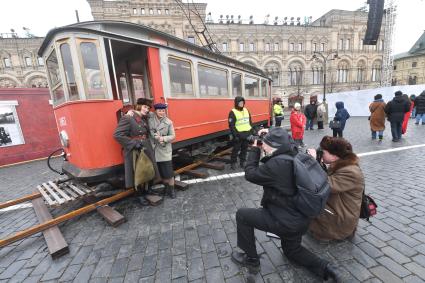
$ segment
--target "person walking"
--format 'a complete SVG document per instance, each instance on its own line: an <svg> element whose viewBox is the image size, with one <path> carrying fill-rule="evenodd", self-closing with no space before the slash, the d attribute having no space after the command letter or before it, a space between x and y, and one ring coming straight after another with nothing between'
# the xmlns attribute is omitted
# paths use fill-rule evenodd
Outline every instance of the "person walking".
<svg viewBox="0 0 425 283"><path fill-rule="evenodd" d="M325 120L326 112L326 107L324 102L320 102L317 107L317 119L318 129L324 129L324 125L323 125Z"/></svg>
<svg viewBox="0 0 425 283"><path fill-rule="evenodd" d="M403 98L409 103L409 111L405 113L403 120L402 127L402 134L405 134L407 132L407 128L409 120L410 120L411 112L413 111L414 105L414 104L410 99L407 94L402 94Z"/></svg>
<svg viewBox="0 0 425 283"><path fill-rule="evenodd" d="M305 116L301 111L301 107L300 103L296 102L290 116L290 121L292 137L295 142L299 147L304 146L303 140L304 132L306 124L306 120L307 120Z"/></svg>
<svg viewBox="0 0 425 283"><path fill-rule="evenodd" d="M419 96L415 98L414 105L416 109L416 119L415 124L418 125L421 121L422 125L425 125L425 89Z"/></svg>
<svg viewBox="0 0 425 283"><path fill-rule="evenodd" d="M369 106L370 114L371 112L370 119L370 125L372 136L372 140L376 140L378 133L379 141L383 141L383 133L385 129L385 108L386 104L382 98L382 94L378 94L374 96L374 100Z"/></svg>
<svg viewBox="0 0 425 283"><path fill-rule="evenodd" d="M250 112L248 110L245 106L245 100L242 96L237 96L234 100L234 107L229 113L228 120L229 126L233 139L233 147L231 155L231 169L234 170L236 169L237 156L239 152L239 159L241 168L243 168L245 164L248 146L248 142L247 138L252 134L252 124Z"/></svg>
<svg viewBox="0 0 425 283"><path fill-rule="evenodd" d="M405 113L409 112L410 107L409 103L403 97L401 91L396 91L395 96L392 100L387 103L385 107L385 112L391 125L392 141L395 142L399 142L401 138L402 132L402 124L404 117ZM415 101L418 99L417 97Z"/></svg>
<svg viewBox="0 0 425 283"><path fill-rule="evenodd" d="M344 102L340 101L335 103L335 105L337 109L336 113L334 117L334 121L338 121L340 122L340 126L341 127L332 129L333 131L333 137L338 137L336 136L343 137L343 132L345 128L346 121L350 118L350 114L348 112L344 107Z"/></svg>
<svg viewBox="0 0 425 283"><path fill-rule="evenodd" d="M277 98L274 103L273 107L273 111L275 119L275 126L280 128L282 120L284 120L284 117L282 101L280 98Z"/></svg>
<svg viewBox="0 0 425 283"><path fill-rule="evenodd" d="M413 108L411 114L411 118L414 119L416 118L416 111L415 102L414 104L416 96L417 95L413 94L411 96L410 94L410 99L413 104Z"/></svg>
<svg viewBox="0 0 425 283"><path fill-rule="evenodd" d="M306 130L313 130L313 122L316 117L317 111L316 100L311 100L309 105L306 106L304 112L306 119L307 119Z"/></svg>
<svg viewBox="0 0 425 283"><path fill-rule="evenodd" d="M260 268L260 258L257 252L254 233L255 229L273 233L280 237L282 250L285 256L291 261L306 268L324 280L333 279L337 282L342 282L341 273L337 266L311 252L302 246L302 236L307 232L311 219L298 210L295 205L294 196L297 191L292 160L288 160L286 156L296 156L298 150L285 129L277 127L270 129L264 137L261 147L257 146L257 140L250 150L245 170L245 177L247 181L263 187L263 194L261 202L262 208L239 208L236 213L237 235L237 245L241 251L233 250L231 257L236 264L246 267L252 272L258 272ZM262 150L265 154L259 164ZM259 135L268 129L259 130Z"/></svg>
<svg viewBox="0 0 425 283"><path fill-rule="evenodd" d="M176 197L174 185L174 171L172 161L172 142L175 138L175 133L172 121L166 115L167 104L161 103L156 103L154 106L155 112L151 114L149 118L150 140L155 153L155 157L162 182L165 186L164 195L166 194L174 199Z"/></svg>

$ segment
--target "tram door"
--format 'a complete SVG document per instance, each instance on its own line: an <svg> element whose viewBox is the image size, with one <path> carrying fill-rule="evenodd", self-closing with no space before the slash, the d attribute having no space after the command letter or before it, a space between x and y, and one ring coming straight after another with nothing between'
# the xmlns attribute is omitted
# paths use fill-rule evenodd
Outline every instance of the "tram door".
<svg viewBox="0 0 425 283"><path fill-rule="evenodd" d="M152 93L150 85L149 85L147 57L147 48L144 46L119 41L111 40L111 49L108 53L108 61L111 77L114 73L112 67L115 69L116 78L111 78L114 91L114 99L119 99L123 101L124 107L134 105L138 98L147 98L152 99ZM109 42L105 42L105 46L109 46Z"/></svg>

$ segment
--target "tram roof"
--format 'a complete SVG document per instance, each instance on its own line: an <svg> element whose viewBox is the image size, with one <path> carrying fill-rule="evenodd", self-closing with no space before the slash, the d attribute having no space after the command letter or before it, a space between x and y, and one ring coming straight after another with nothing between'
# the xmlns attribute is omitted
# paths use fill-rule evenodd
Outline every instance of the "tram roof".
<svg viewBox="0 0 425 283"><path fill-rule="evenodd" d="M209 50L203 47L191 43L187 41L158 30L139 24L121 21L105 20L99 21L90 21L73 24L53 29L49 31L41 45L38 52L39 56L42 56L44 52L49 45L50 41L54 38L56 34L67 32L87 32L124 40L129 39L164 48L174 49L186 53L197 56L202 56L214 61L255 73L264 77L267 77L261 69L226 56ZM165 39L167 45L162 44Z"/></svg>

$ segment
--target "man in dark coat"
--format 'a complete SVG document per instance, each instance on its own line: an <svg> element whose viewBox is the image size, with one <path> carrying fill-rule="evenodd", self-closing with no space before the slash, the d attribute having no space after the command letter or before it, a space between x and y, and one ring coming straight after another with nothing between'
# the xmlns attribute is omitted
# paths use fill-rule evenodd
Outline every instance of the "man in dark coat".
<svg viewBox="0 0 425 283"><path fill-rule="evenodd" d="M391 125L392 141L396 142L400 141L402 133L402 125L404 118L405 113L409 112L410 108L410 103L401 95L404 94L400 91L396 91L395 96L385 107L385 112Z"/></svg>
<svg viewBox="0 0 425 283"><path fill-rule="evenodd" d="M425 91L423 91L419 96L414 99L414 106L416 109L416 119L415 124L418 125L421 121L422 125L425 125Z"/></svg>
<svg viewBox="0 0 425 283"><path fill-rule="evenodd" d="M232 260L236 263L249 268L253 271L259 271L260 262L255 243L254 228L279 235L284 254L292 261L307 268L325 280L329 278L338 279L340 275L337 267L307 250L301 244L302 237L308 229L311 219L300 212L293 202L293 197L297 192L293 174L293 162L285 159L284 155L295 156L298 152L296 146L285 129L278 127L270 129L263 140L262 150L257 146L256 140L252 149L249 153L245 171L245 178L252 183L262 186L264 191L261 203L262 208L241 208L236 212L237 230L237 245L243 252L233 251ZM263 149L266 155L261 161L265 164L259 165L260 156ZM267 129L260 130L259 134Z"/></svg>
<svg viewBox="0 0 425 283"><path fill-rule="evenodd" d="M305 115L307 119L306 130L313 130L313 121L316 117L317 113L317 109L316 102L315 100L311 100L309 105L306 106L304 112Z"/></svg>
<svg viewBox="0 0 425 283"><path fill-rule="evenodd" d="M153 151L149 138L148 116L152 101L144 98L139 98L132 115L123 115L120 120L114 134L115 140L122 145L124 157L125 179L125 188L134 188L134 183L133 152L135 150L145 149L145 154L149 157L153 164L155 171L155 176L159 179L159 175Z"/></svg>
<svg viewBox="0 0 425 283"><path fill-rule="evenodd" d="M233 147L231 155L231 169L236 169L237 156L239 152L240 167L243 168L245 164L247 152L248 144L247 138L252 134L252 124L250 112L248 110L245 106L245 98L238 96L234 100L234 107L229 113L228 120L229 126L233 139Z"/></svg>

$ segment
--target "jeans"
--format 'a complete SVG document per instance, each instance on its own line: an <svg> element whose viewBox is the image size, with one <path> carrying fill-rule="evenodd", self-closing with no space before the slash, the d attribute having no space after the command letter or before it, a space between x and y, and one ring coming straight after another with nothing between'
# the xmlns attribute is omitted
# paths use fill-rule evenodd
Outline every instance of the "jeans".
<svg viewBox="0 0 425 283"><path fill-rule="evenodd" d="M416 114L416 119L415 123L418 124L419 124L420 121L422 121L422 124L425 124L425 114Z"/></svg>
<svg viewBox="0 0 425 283"><path fill-rule="evenodd" d="M259 208L241 208L236 212L237 232L237 245L246 253L248 257L258 257L255 241L254 229L256 229L273 233L277 235L281 238L281 244L283 252L287 258L297 264L305 267L322 278L328 262L305 248L301 244L302 236L307 231L301 231L298 233L292 234L294 233L288 234L283 228L270 214L267 209Z"/></svg>
<svg viewBox="0 0 425 283"><path fill-rule="evenodd" d="M245 139L239 139L236 141L234 141L231 156L231 163L236 163L238 154L239 152L239 157L240 163L244 163L246 160L248 145L248 141Z"/></svg>
<svg viewBox="0 0 425 283"><path fill-rule="evenodd" d="M416 116L416 108L415 106L412 110L411 114L411 118L415 118Z"/></svg>
<svg viewBox="0 0 425 283"><path fill-rule="evenodd" d="M377 132L379 137L381 139L382 139L384 130L380 130L382 131L371 131L372 133L372 139L376 139L376 138Z"/></svg>
<svg viewBox="0 0 425 283"><path fill-rule="evenodd" d="M313 130L313 119L307 119L306 126L307 131L308 129Z"/></svg>
<svg viewBox="0 0 425 283"><path fill-rule="evenodd" d="M402 122L390 122L391 126L391 131L393 140L397 141L401 139L402 131Z"/></svg>
<svg viewBox="0 0 425 283"><path fill-rule="evenodd" d="M333 129L333 137L337 137L338 136L342 138L343 136L343 130L341 129Z"/></svg>
<svg viewBox="0 0 425 283"><path fill-rule="evenodd" d="M280 127L281 125L282 120L284 120L284 116L282 115L280 116L275 116L275 125L276 127Z"/></svg>

